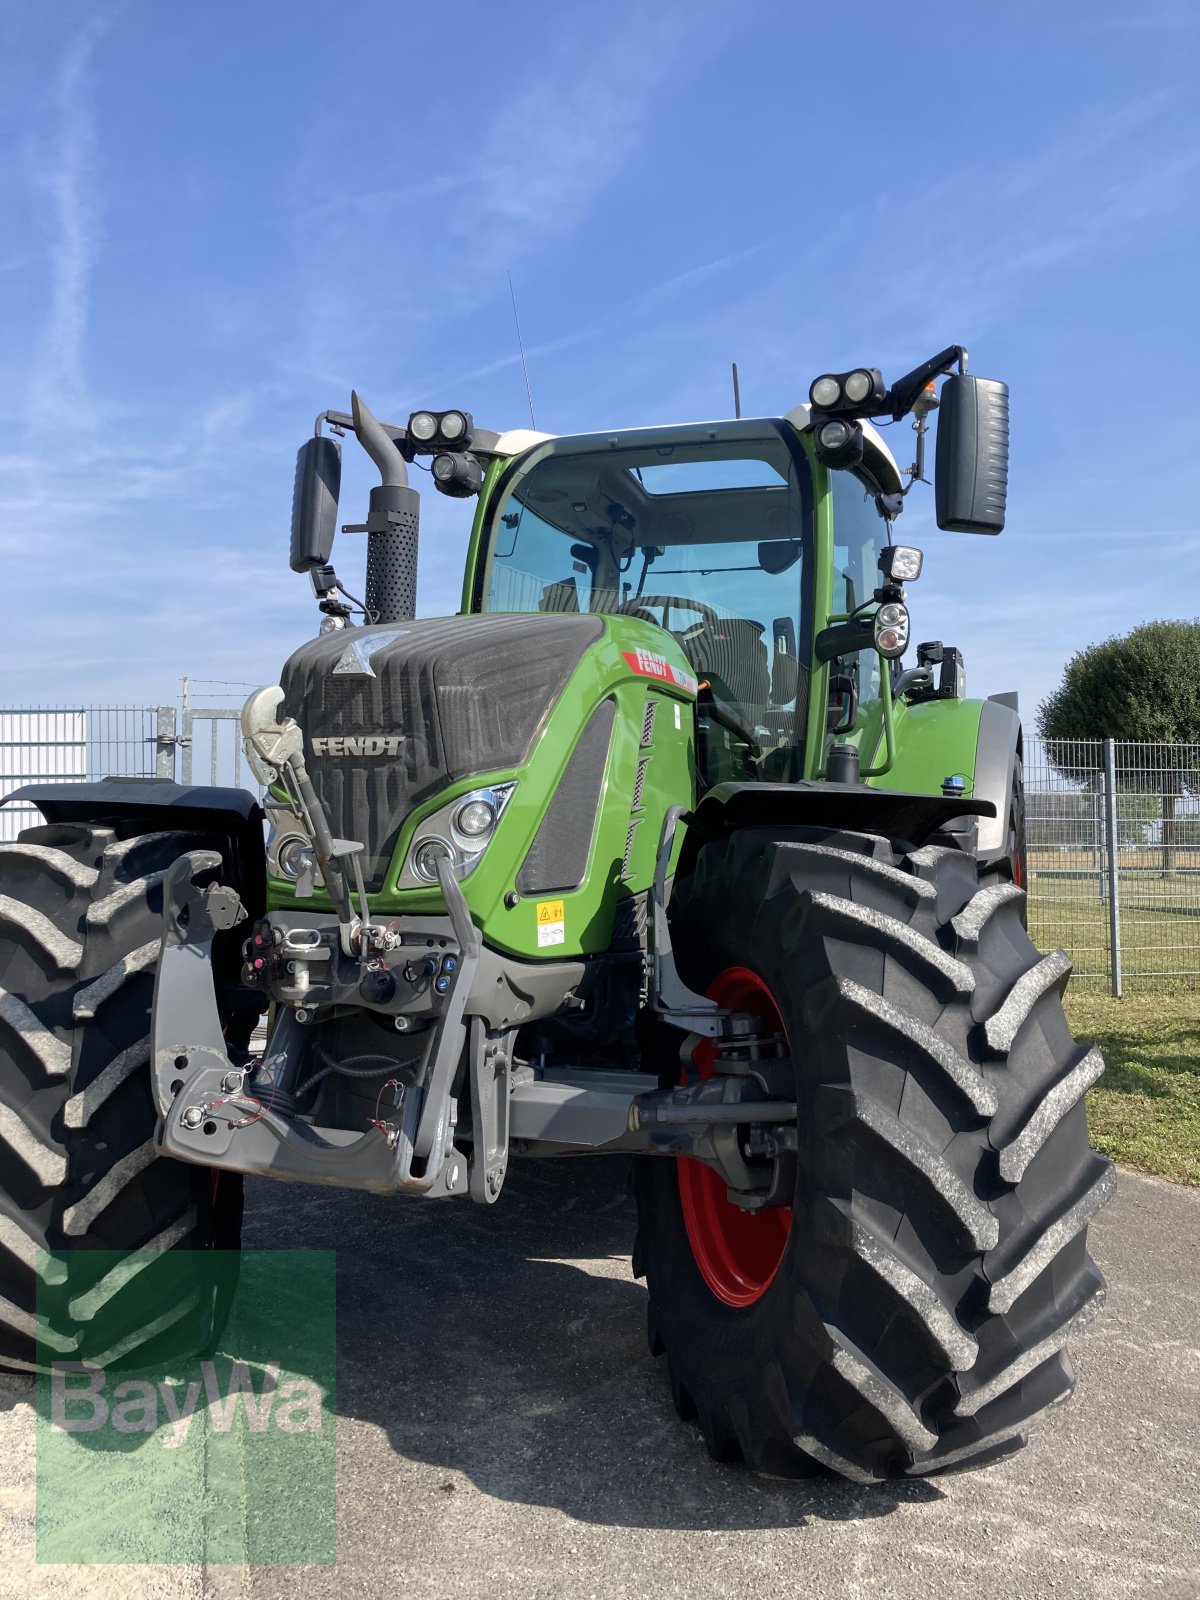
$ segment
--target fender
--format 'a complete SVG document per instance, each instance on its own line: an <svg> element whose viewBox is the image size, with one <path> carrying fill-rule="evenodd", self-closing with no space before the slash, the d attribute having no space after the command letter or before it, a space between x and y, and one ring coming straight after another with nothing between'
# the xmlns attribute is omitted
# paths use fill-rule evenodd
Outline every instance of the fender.
<svg viewBox="0 0 1200 1600"><path fill-rule="evenodd" d="M831 826L887 836L919 846L933 833L960 818L992 819L997 814L993 800L982 797L960 798L889 790L860 784L844 784L810 780L794 783L722 783L707 791L689 816L678 871L689 871L700 843L744 827L766 826L776 829L799 826Z"/></svg>
<svg viewBox="0 0 1200 1600"><path fill-rule="evenodd" d="M258 915L265 905L266 885L264 814L255 796L245 790L202 786L181 786L162 778L106 778L92 783L38 783L25 785L0 800L0 806L14 800L38 807L48 823L73 822L104 824L136 823L139 827L208 831L223 835L230 843L229 863L251 916Z"/></svg>
<svg viewBox="0 0 1200 1600"><path fill-rule="evenodd" d="M975 797L990 800L994 808L993 816L979 822L977 853L981 863L1006 855L1016 759L1022 748L1022 731L1020 719L1014 707L999 699L988 699L982 705L975 759L973 792Z"/></svg>

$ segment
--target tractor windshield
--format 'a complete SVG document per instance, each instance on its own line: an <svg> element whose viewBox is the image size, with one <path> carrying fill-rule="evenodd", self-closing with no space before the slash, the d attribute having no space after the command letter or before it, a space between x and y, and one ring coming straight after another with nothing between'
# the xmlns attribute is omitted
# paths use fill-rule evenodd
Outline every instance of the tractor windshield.
<svg viewBox="0 0 1200 1600"><path fill-rule="evenodd" d="M796 771L806 698L805 588L810 567L813 495L807 460L796 438L777 422L743 421L551 440L517 461L493 497L475 603L486 612L586 611L639 617L666 629L677 639L697 672L754 732L768 754L768 775L789 778Z"/></svg>

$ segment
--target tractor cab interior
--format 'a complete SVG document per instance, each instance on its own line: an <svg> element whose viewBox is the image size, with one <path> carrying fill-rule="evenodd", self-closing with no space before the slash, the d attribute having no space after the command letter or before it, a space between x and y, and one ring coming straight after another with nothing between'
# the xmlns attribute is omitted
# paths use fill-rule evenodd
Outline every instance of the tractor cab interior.
<svg viewBox="0 0 1200 1600"><path fill-rule="evenodd" d="M773 421L747 420L547 441L514 464L494 495L475 605L485 612L576 611L633 616L665 630L679 643L700 682L701 770L710 782L733 776L785 781L799 775L806 712L809 606L807 599L813 498L808 462L798 443Z"/></svg>

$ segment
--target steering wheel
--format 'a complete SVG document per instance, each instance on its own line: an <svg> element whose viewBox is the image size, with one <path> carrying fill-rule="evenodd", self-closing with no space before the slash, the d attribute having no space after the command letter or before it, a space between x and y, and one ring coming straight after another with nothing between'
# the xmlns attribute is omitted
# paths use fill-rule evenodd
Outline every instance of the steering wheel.
<svg viewBox="0 0 1200 1600"><path fill-rule="evenodd" d="M681 611L699 612L701 620L688 626L678 637L682 639L693 638L710 626L718 625L722 619L710 605L685 596L652 594L633 597L619 604L616 611L621 614L639 616L646 620L649 607L662 607L664 620L672 607ZM668 632L666 621L651 618Z"/></svg>

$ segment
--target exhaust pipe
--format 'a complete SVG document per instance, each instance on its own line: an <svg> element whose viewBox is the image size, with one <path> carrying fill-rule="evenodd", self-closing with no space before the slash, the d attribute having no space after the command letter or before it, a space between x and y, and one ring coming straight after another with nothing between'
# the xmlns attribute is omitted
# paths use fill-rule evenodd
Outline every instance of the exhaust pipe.
<svg viewBox="0 0 1200 1600"><path fill-rule="evenodd" d="M356 436L379 470L382 482L370 491L365 606L379 623L415 618L420 504L419 491L409 486L406 463L397 446L355 391L352 395L352 416Z"/></svg>

